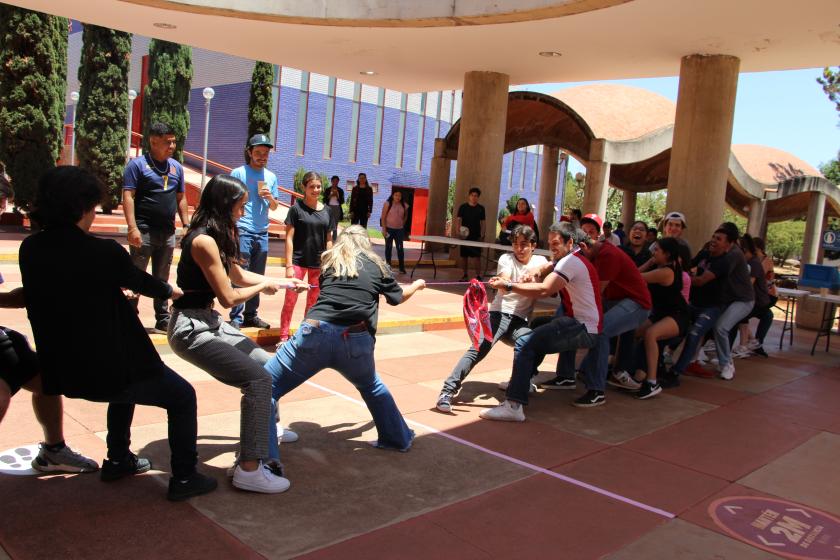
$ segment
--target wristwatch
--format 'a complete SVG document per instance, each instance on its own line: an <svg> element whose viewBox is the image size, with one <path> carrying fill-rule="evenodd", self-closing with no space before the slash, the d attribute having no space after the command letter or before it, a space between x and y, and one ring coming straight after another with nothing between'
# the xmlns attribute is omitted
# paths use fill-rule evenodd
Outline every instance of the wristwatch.
<svg viewBox="0 0 840 560"><path fill-rule="evenodd" d="M511 292L513 287L513 283L509 281L507 281L505 285L505 287L506 291Z"/></svg>

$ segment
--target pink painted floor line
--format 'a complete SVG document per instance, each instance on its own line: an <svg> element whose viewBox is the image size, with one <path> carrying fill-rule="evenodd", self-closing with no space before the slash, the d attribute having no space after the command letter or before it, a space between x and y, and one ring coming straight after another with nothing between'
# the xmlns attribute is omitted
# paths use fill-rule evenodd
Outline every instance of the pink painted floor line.
<svg viewBox="0 0 840 560"><path fill-rule="evenodd" d="M672 520L676 515L669 512L604 489L541 467L516 458L487 448L459 437L455 436L432 427L406 418L407 423L433 434L439 435L453 441L482 452L536 472L541 473L632 506ZM358 405L366 407L365 403L336 391L307 380L308 385Z"/></svg>

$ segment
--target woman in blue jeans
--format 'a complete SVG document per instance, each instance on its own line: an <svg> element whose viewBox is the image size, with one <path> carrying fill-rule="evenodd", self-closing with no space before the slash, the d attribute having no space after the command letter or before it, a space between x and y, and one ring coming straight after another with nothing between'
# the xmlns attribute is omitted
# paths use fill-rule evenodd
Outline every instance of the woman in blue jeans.
<svg viewBox="0 0 840 560"><path fill-rule="evenodd" d="M408 216L408 206L402 199L402 192L398 191L394 191L384 204L381 215L381 222L382 232L385 239L385 260L388 265L391 266L392 248L395 242L396 244L397 253L400 273L405 274L404 242L405 234L405 226Z"/></svg>
<svg viewBox="0 0 840 560"><path fill-rule="evenodd" d="M425 288L425 280L417 280L405 288L397 284L385 262L373 252L366 229L357 224L343 230L333 247L322 254L319 298L309 310L296 333L264 366L273 378L273 398L279 399L325 368L335 369L356 387L371 413L378 432L376 447L406 451L410 448L414 435L405 422L392 396L375 371L374 356L375 335L380 294L393 306L408 300L416 291Z"/></svg>

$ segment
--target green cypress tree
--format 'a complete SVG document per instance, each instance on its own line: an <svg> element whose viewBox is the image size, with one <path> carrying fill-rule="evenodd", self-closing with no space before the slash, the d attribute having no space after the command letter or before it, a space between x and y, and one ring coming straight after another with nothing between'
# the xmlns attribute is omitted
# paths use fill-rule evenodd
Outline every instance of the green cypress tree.
<svg viewBox="0 0 840 560"><path fill-rule="evenodd" d="M144 146L148 151L148 131L151 125L157 122L164 122L173 129L177 139L177 146L173 158L183 162L182 150L190 125L190 117L188 106L193 71L190 47L160 40L152 39L149 44L149 70L148 83L144 91L143 102L143 124Z"/></svg>
<svg viewBox="0 0 840 560"><path fill-rule="evenodd" d="M68 20L0 3L0 157L13 181L16 194L16 206L26 212L30 207L40 175L54 166L62 149L65 106Z"/></svg>
<svg viewBox="0 0 840 560"><path fill-rule="evenodd" d="M274 79L274 73L273 64L257 61L252 76L248 114L248 133L247 138L259 133L269 134L271 128L272 118L272 87Z"/></svg>
<svg viewBox="0 0 840 560"><path fill-rule="evenodd" d="M128 77L131 47L131 34L93 25L85 24L78 77L80 82L80 95L77 112L76 152L79 159L79 165L93 172L106 187L108 194L103 202L103 209L108 213L120 203L127 146L128 90Z"/></svg>

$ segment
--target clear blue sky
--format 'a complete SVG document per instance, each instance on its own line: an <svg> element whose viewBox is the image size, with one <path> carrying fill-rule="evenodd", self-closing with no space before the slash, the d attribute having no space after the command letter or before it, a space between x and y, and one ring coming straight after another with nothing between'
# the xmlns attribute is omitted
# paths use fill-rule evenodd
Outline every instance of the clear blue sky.
<svg viewBox="0 0 840 560"><path fill-rule="evenodd" d="M784 150L797 156L816 167L836 157L840 146L840 133L838 113L815 79L821 75L822 69L740 74L738 86L732 144L761 144ZM678 79L674 77L600 82L622 84L650 90L676 102L678 85ZM551 93L564 88L593 82L582 83L538 84L512 87L511 89Z"/></svg>

